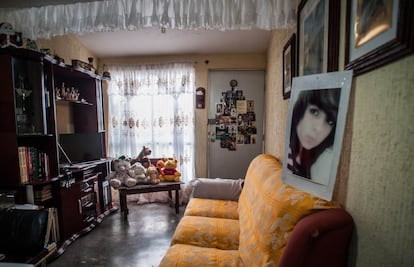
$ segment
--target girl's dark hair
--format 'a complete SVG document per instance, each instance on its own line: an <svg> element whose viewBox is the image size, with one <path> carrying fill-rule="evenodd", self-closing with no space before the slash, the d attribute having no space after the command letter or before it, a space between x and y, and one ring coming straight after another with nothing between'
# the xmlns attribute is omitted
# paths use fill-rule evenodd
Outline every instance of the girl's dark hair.
<svg viewBox="0 0 414 267"><path fill-rule="evenodd" d="M295 173L307 178L311 178L310 169L312 165L323 151L327 148L332 146L334 142L336 123L340 97L340 91L339 87L334 89L320 89L301 91L293 108L292 117L290 141L290 146L293 160L295 160L300 150L300 142L298 138L296 129L298 124L302 119L308 106L310 105L314 105L325 112L328 120L333 122L333 128L328 136L321 144L310 150L304 149L301 156L301 173Z"/></svg>

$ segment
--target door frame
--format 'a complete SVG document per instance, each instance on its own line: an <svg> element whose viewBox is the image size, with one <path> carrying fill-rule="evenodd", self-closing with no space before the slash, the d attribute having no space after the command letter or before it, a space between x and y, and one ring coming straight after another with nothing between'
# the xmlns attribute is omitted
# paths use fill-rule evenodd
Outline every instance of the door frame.
<svg viewBox="0 0 414 267"><path fill-rule="evenodd" d="M266 89L267 73L265 69L259 68L249 68L245 69L229 68L224 69L216 68L208 69L207 82L208 87L206 100L206 104L207 128L206 136L207 138L207 148L206 155L207 165L206 163L207 171L207 177L214 178L210 176L210 154L211 150L210 143L211 143L210 138L210 129L211 131L209 120L210 120L211 94L211 89L210 76L212 72L216 72L247 71L262 71L264 76L263 77L264 81L263 85L263 104L262 111L263 115L262 122L263 127L262 128L262 142L261 153L264 153L266 140L265 141L266 123Z"/></svg>

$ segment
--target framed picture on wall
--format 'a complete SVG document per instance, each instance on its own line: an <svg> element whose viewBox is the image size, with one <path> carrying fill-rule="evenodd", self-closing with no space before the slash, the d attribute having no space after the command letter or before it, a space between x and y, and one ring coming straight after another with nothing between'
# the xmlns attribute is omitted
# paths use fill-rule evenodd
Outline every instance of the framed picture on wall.
<svg viewBox="0 0 414 267"><path fill-rule="evenodd" d="M298 59L298 76L321 73L338 70L339 33L340 1L336 0L302 0L299 5L297 17L298 49L297 55Z"/></svg>
<svg viewBox="0 0 414 267"><path fill-rule="evenodd" d="M344 71L342 72L333 72L303 76L293 78L291 96L287 123L283 167L283 181L286 183L325 199L331 200L335 184L342 143L352 79L353 71Z"/></svg>
<svg viewBox="0 0 414 267"><path fill-rule="evenodd" d="M295 75L296 69L295 64L296 66L296 34L292 34L292 35L289 39L285 45L283 49L283 89L282 94L284 99L288 99L290 97L290 93L291 89L292 79Z"/></svg>
<svg viewBox="0 0 414 267"><path fill-rule="evenodd" d="M414 51L414 36L412 32L414 23L414 1L410 0L347 0L347 30L346 69L353 69L356 76L386 64Z"/></svg>

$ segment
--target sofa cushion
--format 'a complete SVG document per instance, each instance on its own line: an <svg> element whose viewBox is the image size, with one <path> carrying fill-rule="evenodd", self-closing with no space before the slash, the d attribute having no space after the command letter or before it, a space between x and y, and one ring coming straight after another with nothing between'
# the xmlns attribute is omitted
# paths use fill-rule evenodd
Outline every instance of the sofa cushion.
<svg viewBox="0 0 414 267"><path fill-rule="evenodd" d="M193 197L199 198L210 199L216 199L227 200L238 201L243 186L244 180L242 179L236 179L238 180L233 179L213 178L197 178L193 193Z"/></svg>
<svg viewBox="0 0 414 267"><path fill-rule="evenodd" d="M197 216L184 216L179 223L172 238L171 244L185 244L204 247L216 248L226 250L234 250L238 249L239 241L239 221L237 220L218 218L201 217Z"/></svg>
<svg viewBox="0 0 414 267"><path fill-rule="evenodd" d="M244 266L242 263L237 250L222 250L214 248L210 248L200 247L183 244L176 244L171 246L162 260L159 265L159 267L169 267L173 266L188 267L200 266L207 267L240 267Z"/></svg>
<svg viewBox="0 0 414 267"><path fill-rule="evenodd" d="M326 201L288 185L285 185L282 180L282 163L272 156L263 154L255 158L249 166L247 173L243 191L240 196L239 203L240 233L239 248L240 256L246 266L274 266L278 263L289 236L297 222L303 217L319 209L338 207L335 203Z"/></svg>
<svg viewBox="0 0 414 267"><path fill-rule="evenodd" d="M206 199L196 198L192 198L187 205L184 215L187 216L198 216L218 218L238 219L238 202L234 201L226 200Z"/></svg>

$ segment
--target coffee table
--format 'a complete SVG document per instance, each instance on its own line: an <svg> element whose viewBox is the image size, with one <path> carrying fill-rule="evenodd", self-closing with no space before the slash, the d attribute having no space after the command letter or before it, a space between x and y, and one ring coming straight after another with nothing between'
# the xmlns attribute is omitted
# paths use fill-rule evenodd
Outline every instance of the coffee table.
<svg viewBox="0 0 414 267"><path fill-rule="evenodd" d="M125 219L129 212L127 206L127 195L136 194L155 192L168 191L169 198L172 200L172 191L175 191L175 210L178 215L179 211L179 191L183 182L160 182L159 184L153 185L138 185L131 187L122 186L118 188L119 194L121 213L122 211Z"/></svg>

